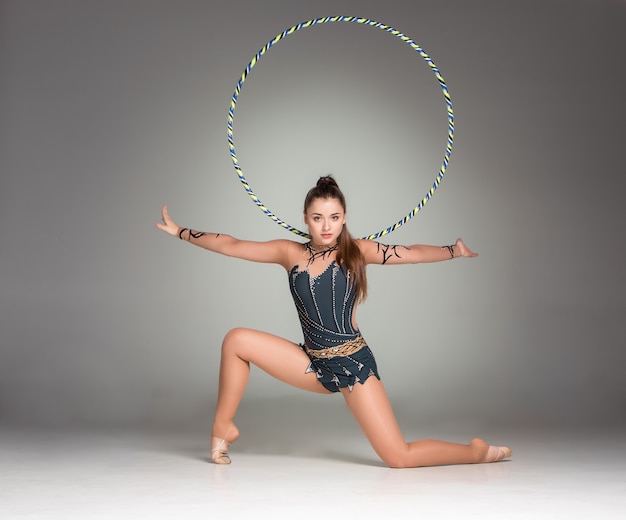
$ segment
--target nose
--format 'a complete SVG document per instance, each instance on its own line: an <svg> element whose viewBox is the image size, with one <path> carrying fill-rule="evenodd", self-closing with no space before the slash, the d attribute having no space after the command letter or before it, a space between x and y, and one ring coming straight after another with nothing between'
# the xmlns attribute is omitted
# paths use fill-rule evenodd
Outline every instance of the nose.
<svg viewBox="0 0 626 520"><path fill-rule="evenodd" d="M323 223L322 229L325 230L330 230L330 224L328 220L324 220Z"/></svg>

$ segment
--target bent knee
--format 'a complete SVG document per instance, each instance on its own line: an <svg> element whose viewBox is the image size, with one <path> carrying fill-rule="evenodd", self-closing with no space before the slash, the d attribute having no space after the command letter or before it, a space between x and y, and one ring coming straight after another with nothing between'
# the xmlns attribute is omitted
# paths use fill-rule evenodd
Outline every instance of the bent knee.
<svg viewBox="0 0 626 520"><path fill-rule="evenodd" d="M224 337L222 344L222 350L231 348L236 345L246 341L250 336L251 330L246 328L241 327L237 327L232 329L228 331Z"/></svg>
<svg viewBox="0 0 626 520"><path fill-rule="evenodd" d="M383 458L383 462L390 468L395 469L400 469L410 467L407 463L406 458L402 458L398 457L399 458Z"/></svg>
<svg viewBox="0 0 626 520"><path fill-rule="evenodd" d="M400 449L394 450L390 450L387 452L380 455L381 458L384 463L391 468L397 469L410 467L408 454L408 444L406 450Z"/></svg>

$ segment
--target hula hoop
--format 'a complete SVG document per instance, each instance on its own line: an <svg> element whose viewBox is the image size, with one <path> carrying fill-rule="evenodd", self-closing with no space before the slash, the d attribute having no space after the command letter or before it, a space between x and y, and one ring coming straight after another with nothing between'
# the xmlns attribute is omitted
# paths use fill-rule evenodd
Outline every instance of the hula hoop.
<svg viewBox="0 0 626 520"><path fill-rule="evenodd" d="M448 165L453 143L454 129L454 118L451 99L447 87L439 70L425 51L411 39L397 30L387 25L365 18L341 16L312 19L302 23L292 26L276 36L262 47L251 60L243 72L237 84L232 97L228 114L227 131L230 153L235 170L245 190L257 206L271 219L282 227L302 237L310 238L310 235L288 224L271 212L261 201L251 188L245 177L238 161L234 144L233 124L236 104L244 81L261 57L274 45L287 36L305 28L324 23L343 22L351 22L380 29L397 37L408 45L422 57L431 69L439 83L442 91L447 109L448 131L446 146L442 163L434 182L422 200L409 213L396 223L380 231L360 238L371 240L378 238L394 231L407 222L430 200L441 181Z"/></svg>

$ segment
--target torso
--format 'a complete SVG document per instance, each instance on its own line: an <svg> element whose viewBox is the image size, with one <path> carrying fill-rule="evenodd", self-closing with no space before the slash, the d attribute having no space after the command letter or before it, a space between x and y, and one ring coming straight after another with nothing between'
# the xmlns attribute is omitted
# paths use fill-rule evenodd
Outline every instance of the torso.
<svg viewBox="0 0 626 520"><path fill-rule="evenodd" d="M302 244L298 244L300 248L298 257L289 271L290 289L298 312L306 344L311 348L323 348L346 342L359 335L355 313L356 305L354 288L351 284L350 274L345 267L337 264L335 251L325 255L315 255Z"/></svg>
<svg viewBox="0 0 626 520"><path fill-rule="evenodd" d="M371 375L380 380L374 357L369 347L364 341L356 325L356 293L351 284L350 274L345 267L337 264L335 253L313 257L304 245L293 242L287 248L287 263L283 264L287 270L291 292L297 309L304 337L304 349L310 360L306 373L314 372L322 385L331 392L336 392L345 387L351 391L356 383L364 383ZM351 345L358 345L358 350L347 353L324 357L325 353ZM315 350L321 350L320 356L311 354Z"/></svg>

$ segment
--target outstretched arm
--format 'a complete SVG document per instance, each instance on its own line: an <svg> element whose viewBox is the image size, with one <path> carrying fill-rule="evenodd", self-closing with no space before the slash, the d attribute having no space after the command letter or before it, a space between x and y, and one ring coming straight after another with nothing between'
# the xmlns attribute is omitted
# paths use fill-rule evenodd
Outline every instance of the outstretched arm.
<svg viewBox="0 0 626 520"><path fill-rule="evenodd" d="M460 237L453 245L441 246L437 246L417 244L409 246L395 245L388 245L373 241L363 240L359 240L358 242L368 264L378 264L385 265L417 263L427 263L448 260L455 258L466 257L476 257L478 254L470 250Z"/></svg>
<svg viewBox="0 0 626 520"><path fill-rule="evenodd" d="M213 252L250 261L280 264L286 266L287 260L287 250L292 242L285 240L277 240L265 242L260 242L240 240L225 234L204 232L178 226L169 215L166 204L162 208L162 222L155 223L157 228L171 235Z"/></svg>

